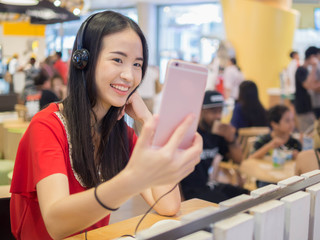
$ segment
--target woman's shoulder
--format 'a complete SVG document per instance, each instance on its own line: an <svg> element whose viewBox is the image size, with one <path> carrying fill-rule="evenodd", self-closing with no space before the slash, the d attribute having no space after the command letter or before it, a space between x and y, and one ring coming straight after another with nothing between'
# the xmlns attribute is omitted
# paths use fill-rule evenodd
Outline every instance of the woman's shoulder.
<svg viewBox="0 0 320 240"><path fill-rule="evenodd" d="M56 131L59 126L62 129L61 127L65 125L63 122L63 116L62 118L60 114L59 116L59 108L57 103L51 103L50 105L37 113L33 117L30 123L30 127L35 128L42 128L39 126L46 126L47 128L56 129Z"/></svg>
<svg viewBox="0 0 320 240"><path fill-rule="evenodd" d="M36 120L43 119L48 117L53 116L54 113L60 110L59 109L59 108L57 103L52 103L50 104L45 108L40 111L33 116L35 117L33 117L31 122Z"/></svg>

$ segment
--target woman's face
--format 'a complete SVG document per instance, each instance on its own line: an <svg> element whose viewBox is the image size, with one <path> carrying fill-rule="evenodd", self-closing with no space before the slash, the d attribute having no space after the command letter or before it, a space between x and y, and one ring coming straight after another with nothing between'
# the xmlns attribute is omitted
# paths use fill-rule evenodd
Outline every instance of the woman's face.
<svg viewBox="0 0 320 240"><path fill-rule="evenodd" d="M294 129L295 124L294 121L294 116L292 112L290 111L286 111L282 116L282 117L277 125L277 130L282 132L285 133L292 133Z"/></svg>
<svg viewBox="0 0 320 240"><path fill-rule="evenodd" d="M107 111L111 106L120 107L124 105L131 92L138 86L141 81L142 76L143 54L143 49L140 37L132 29L128 28L123 31L105 36L102 43L102 49L99 55L95 72L95 78L97 89L97 106L100 107Z"/></svg>

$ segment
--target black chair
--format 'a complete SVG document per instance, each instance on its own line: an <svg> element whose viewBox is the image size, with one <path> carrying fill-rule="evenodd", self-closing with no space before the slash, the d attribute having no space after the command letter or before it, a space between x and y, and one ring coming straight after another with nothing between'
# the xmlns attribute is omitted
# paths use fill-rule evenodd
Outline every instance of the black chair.
<svg viewBox="0 0 320 240"><path fill-rule="evenodd" d="M15 105L17 104L18 98L17 94L15 93L11 93L7 94L0 94L0 112L7 111L15 111Z"/></svg>
<svg viewBox="0 0 320 240"><path fill-rule="evenodd" d="M11 231L10 214L10 197L6 197L4 198L0 198L0 238L4 240L13 240L15 239Z"/></svg>

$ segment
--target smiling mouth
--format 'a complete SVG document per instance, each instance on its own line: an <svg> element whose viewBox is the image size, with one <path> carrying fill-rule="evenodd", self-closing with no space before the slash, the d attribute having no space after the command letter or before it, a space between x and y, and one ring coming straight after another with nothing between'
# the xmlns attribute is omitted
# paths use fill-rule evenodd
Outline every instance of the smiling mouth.
<svg viewBox="0 0 320 240"><path fill-rule="evenodd" d="M129 89L129 87L122 86L118 85L114 85L110 84L111 87L118 90L123 92L127 92Z"/></svg>

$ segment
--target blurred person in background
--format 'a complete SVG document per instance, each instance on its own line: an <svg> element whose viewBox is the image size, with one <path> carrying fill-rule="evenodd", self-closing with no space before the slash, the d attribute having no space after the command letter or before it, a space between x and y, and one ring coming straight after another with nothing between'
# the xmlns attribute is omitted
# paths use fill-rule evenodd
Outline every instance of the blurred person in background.
<svg viewBox="0 0 320 240"><path fill-rule="evenodd" d="M316 74L316 86L312 89L308 91L310 95L311 98L312 108L315 115L316 119L319 119L320 117L320 88L317 86L319 86L320 78L320 50L319 47L316 55L318 64L317 62L317 64L316 69L317 67Z"/></svg>
<svg viewBox="0 0 320 240"><path fill-rule="evenodd" d="M34 83L34 80L39 73L40 72L40 68L37 66L35 57L31 57L29 60L29 61L23 70L25 73L25 86L21 94L20 99L20 101L23 105L27 96L31 94L35 91L36 91L36 87Z"/></svg>
<svg viewBox="0 0 320 240"><path fill-rule="evenodd" d="M208 69L208 74L206 86L206 90L215 90L216 83L219 71L220 66L219 68L220 60L217 58L219 57L213 57L210 63L207 65Z"/></svg>
<svg viewBox="0 0 320 240"><path fill-rule="evenodd" d="M51 85L51 90L55 93L57 97L61 100L65 99L67 95L67 88L64 84L63 78L58 74L56 74L50 79Z"/></svg>
<svg viewBox="0 0 320 240"><path fill-rule="evenodd" d="M241 83L239 87L239 96L238 101L235 105L232 116L231 120L231 124L238 130L240 128L257 126L268 126L267 112L264 108L259 99L258 90L256 85L253 81L247 80Z"/></svg>
<svg viewBox="0 0 320 240"><path fill-rule="evenodd" d="M224 70L224 76L223 74L224 84L224 95L226 99L230 98L234 100L238 100L239 92L239 86L244 79L244 76L240 69L237 65L237 62L235 58L230 58L227 62L227 64Z"/></svg>
<svg viewBox="0 0 320 240"><path fill-rule="evenodd" d="M19 59L19 55L18 54L14 54L8 64L8 70L11 75L15 74L19 69L20 67Z"/></svg>
<svg viewBox="0 0 320 240"><path fill-rule="evenodd" d="M61 75L64 81L64 84L67 85L68 79L68 66L66 62L62 61L62 52L56 52L53 59L54 59L54 63L53 66L56 71Z"/></svg>
<svg viewBox="0 0 320 240"><path fill-rule="evenodd" d="M52 77L56 74L59 74L57 70L55 69L53 65L54 65L54 56L49 55L49 56L45 58L45 60L40 63L41 70L42 69L44 69L49 77L51 78Z"/></svg>
<svg viewBox="0 0 320 240"><path fill-rule="evenodd" d="M220 66L219 69L218 75L216 81L215 86L215 90L222 94L224 97L224 80L223 78L224 68Z"/></svg>
<svg viewBox="0 0 320 240"><path fill-rule="evenodd" d="M39 102L40 106L40 110L42 109L50 103L59 101L59 99L56 95L51 89L51 84L50 79L46 72L45 71L41 71L35 78L35 84L38 90L41 95Z"/></svg>
<svg viewBox="0 0 320 240"><path fill-rule="evenodd" d="M28 62L28 64L24 67L23 71L24 71L26 76L26 80L25 87L27 88L29 84L32 85L34 85L34 78L39 74L40 70L39 65L38 65L35 57L31 57Z"/></svg>
<svg viewBox="0 0 320 240"><path fill-rule="evenodd" d="M51 84L50 79L45 70L42 69L34 79L34 83L35 87L32 91L30 91L26 97L25 105L27 109L27 117L29 120L38 112L50 103L59 101L59 99L53 91L51 91Z"/></svg>
<svg viewBox="0 0 320 240"><path fill-rule="evenodd" d="M302 146L300 142L296 139L292 137L292 133L294 129L294 117L292 112L287 106L281 105L276 105L268 110L268 118L271 128L271 132L267 134L259 136L253 146L254 150L250 157L254 158L258 158L262 159L266 155L272 155L273 150L276 148L281 148L292 151L292 158L295 159L298 153L302 150Z"/></svg>
<svg viewBox="0 0 320 240"><path fill-rule="evenodd" d="M4 78L9 84L9 92L12 93L14 92L13 76L17 71L21 70L19 60L19 56L16 52L11 58L10 57L7 63L7 71Z"/></svg>
<svg viewBox="0 0 320 240"><path fill-rule="evenodd" d="M295 76L297 68L300 66L300 60L299 55L297 51L291 51L289 55L291 60L290 61L286 69L287 81L286 88L290 94L294 94L295 92Z"/></svg>
<svg viewBox="0 0 320 240"><path fill-rule="evenodd" d="M213 163L217 157L223 157L222 161L226 161L230 159L236 163L240 163L242 160L242 151L240 145L236 139L234 127L228 124L224 124L220 123L224 104L224 98L218 91L206 91L203 103L198 127L198 131L203 139L203 149L200 163L196 165L195 169L191 174L181 181L181 188L185 199L199 198L205 200L217 203L244 193L247 193L247 190L230 184L214 182L212 186L210 180L210 172L215 164Z"/></svg>
<svg viewBox="0 0 320 240"><path fill-rule="evenodd" d="M297 70L295 76L296 89L295 98L294 104L297 118L299 133L300 131L300 141L302 141L304 133L314 124L315 119L315 115L313 111L313 105L312 107L311 97L309 93L310 90L319 91L320 89L320 81L317 81L317 71L318 61L317 56L319 49L311 45L305 52L305 59L303 64Z"/></svg>

